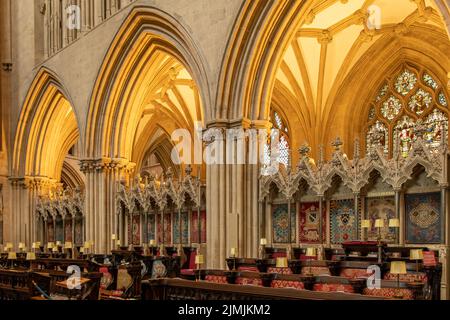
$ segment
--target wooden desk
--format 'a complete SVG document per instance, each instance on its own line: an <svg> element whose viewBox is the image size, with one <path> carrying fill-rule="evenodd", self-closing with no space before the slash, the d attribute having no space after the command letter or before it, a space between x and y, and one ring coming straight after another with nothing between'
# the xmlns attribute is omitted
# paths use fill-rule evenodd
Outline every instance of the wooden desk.
<svg viewBox="0 0 450 320"><path fill-rule="evenodd" d="M142 300L192 300L196 301L205 300L384 300L381 298L369 297L356 294L317 292L304 290L286 289L278 289L262 287L237 285L209 283L204 281L196 282L178 279L160 279L158 280L147 280L142 283Z"/></svg>

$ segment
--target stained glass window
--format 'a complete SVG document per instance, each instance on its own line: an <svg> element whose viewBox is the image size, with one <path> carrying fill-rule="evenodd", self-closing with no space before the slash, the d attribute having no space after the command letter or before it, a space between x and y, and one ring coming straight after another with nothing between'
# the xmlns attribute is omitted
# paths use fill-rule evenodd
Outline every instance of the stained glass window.
<svg viewBox="0 0 450 320"><path fill-rule="evenodd" d="M369 153L370 152L372 147L376 147L381 146L384 148L384 152L387 153L389 152L389 133L388 129L386 125L380 121L377 121L375 124L370 127L367 135L366 142L367 152Z"/></svg>
<svg viewBox="0 0 450 320"><path fill-rule="evenodd" d="M376 111L375 107L372 107L369 112L369 121L375 119L376 115Z"/></svg>
<svg viewBox="0 0 450 320"><path fill-rule="evenodd" d="M274 157L276 156L279 163L287 167L289 163L290 145L289 146L288 128L284 120L278 112L274 111L272 113L271 119L273 122L273 128L270 135L270 138L264 148L264 165L270 165L272 156L271 153L271 142L275 139L279 139L279 144L278 155L273 155Z"/></svg>
<svg viewBox="0 0 450 320"><path fill-rule="evenodd" d="M365 139L367 152L378 146L383 146L386 154L393 156L399 153L404 157L408 156L413 142L420 136L430 145L432 151L444 141L448 141L448 97L442 89L443 87L436 77L426 70L408 63L403 65L394 75L388 75L382 84L374 99L371 99L367 117L368 122L365 126ZM425 125L426 131L419 130L421 134L416 133L418 121Z"/></svg>
<svg viewBox="0 0 450 320"><path fill-rule="evenodd" d="M419 115L423 114L430 106L432 102L432 98L430 94L422 89L419 89L416 93L416 94L412 96L409 102L409 106L411 110Z"/></svg>
<svg viewBox="0 0 450 320"><path fill-rule="evenodd" d="M404 116L397 124L394 131L394 144L398 147L398 151L400 152L403 157L407 157L411 148L413 142L415 138L413 129L415 124L413 120L409 116Z"/></svg>
<svg viewBox="0 0 450 320"><path fill-rule="evenodd" d="M406 96L409 92L413 90L417 82L417 78L415 74L412 72L406 69L399 75L395 84L395 87L398 93L404 96Z"/></svg>
<svg viewBox="0 0 450 320"><path fill-rule="evenodd" d="M435 90L438 88L438 84L437 83L433 78L432 76L427 73L424 73L423 80L424 81L426 85Z"/></svg>
<svg viewBox="0 0 450 320"><path fill-rule="evenodd" d="M394 96L390 96L388 100L384 102L381 111L382 115L387 119L391 121L392 120L399 114L401 109L402 109L402 105L399 99Z"/></svg>
<svg viewBox="0 0 450 320"><path fill-rule="evenodd" d="M443 92L441 92L438 97L439 103L441 106L446 107L448 106L447 100Z"/></svg>
<svg viewBox="0 0 450 320"><path fill-rule="evenodd" d="M381 101L384 96L386 96L387 93L389 88L388 84L384 84L382 88L381 88L377 97L375 101L377 102Z"/></svg>
<svg viewBox="0 0 450 320"><path fill-rule="evenodd" d="M424 139L429 143L431 147L439 147L442 137L442 135L448 133L448 119L446 115L438 109L434 109L432 113L428 116L425 122L427 129L424 135Z"/></svg>

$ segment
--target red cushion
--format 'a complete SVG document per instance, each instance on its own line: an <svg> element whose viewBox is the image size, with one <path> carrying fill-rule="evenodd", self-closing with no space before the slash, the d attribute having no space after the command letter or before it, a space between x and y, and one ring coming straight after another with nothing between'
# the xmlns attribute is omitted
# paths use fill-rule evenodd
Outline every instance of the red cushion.
<svg viewBox="0 0 450 320"><path fill-rule="evenodd" d="M245 272L259 272L258 268L257 267L247 266L249 267L244 266L240 266L238 269L238 271Z"/></svg>
<svg viewBox="0 0 450 320"><path fill-rule="evenodd" d="M182 269L181 271L181 275L187 275L191 276L195 275L194 269Z"/></svg>
<svg viewBox="0 0 450 320"><path fill-rule="evenodd" d="M273 280L271 284L271 287L274 288L290 288L300 290L304 290L304 285L302 282L298 281L294 281L278 280Z"/></svg>
<svg viewBox="0 0 450 320"><path fill-rule="evenodd" d="M319 284L315 284L314 287L314 291L327 292L337 292L354 293L354 289L351 285L343 284L333 284L321 283Z"/></svg>
<svg viewBox="0 0 450 320"><path fill-rule="evenodd" d="M274 259L279 258L283 258L287 257L287 253L285 252L276 252L272 254L272 258Z"/></svg>

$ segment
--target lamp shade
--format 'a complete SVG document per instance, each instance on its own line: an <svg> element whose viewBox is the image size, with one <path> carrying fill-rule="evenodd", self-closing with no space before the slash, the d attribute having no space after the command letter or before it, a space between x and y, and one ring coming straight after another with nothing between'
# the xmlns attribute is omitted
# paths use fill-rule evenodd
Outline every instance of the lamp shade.
<svg viewBox="0 0 450 320"><path fill-rule="evenodd" d="M32 261L36 260L36 254L33 252L28 252L26 256L26 260L28 261Z"/></svg>
<svg viewBox="0 0 450 320"><path fill-rule="evenodd" d="M65 242L64 248L67 249L72 249L73 247L72 242Z"/></svg>
<svg viewBox="0 0 450 320"><path fill-rule="evenodd" d="M237 255L237 251L236 248L231 248L230 253L231 257L235 257Z"/></svg>
<svg viewBox="0 0 450 320"><path fill-rule="evenodd" d="M391 263L390 272L391 274L398 275L407 274L406 265L407 264L403 261L392 261Z"/></svg>
<svg viewBox="0 0 450 320"><path fill-rule="evenodd" d="M47 245L48 250L49 249L52 249L54 247L54 243L53 242L49 242Z"/></svg>
<svg viewBox="0 0 450 320"><path fill-rule="evenodd" d="M33 242L32 245L32 249L38 249L39 247L36 242Z"/></svg>
<svg viewBox="0 0 450 320"><path fill-rule="evenodd" d="M195 258L195 264L199 265L204 264L204 256L202 255L197 255Z"/></svg>
<svg viewBox="0 0 450 320"><path fill-rule="evenodd" d="M117 239L116 234L112 234L112 237L111 238L113 241Z"/></svg>
<svg viewBox="0 0 450 320"><path fill-rule="evenodd" d="M276 259L276 268L288 268L288 259L285 257L280 257Z"/></svg>
<svg viewBox="0 0 450 320"><path fill-rule="evenodd" d="M392 228L399 228L400 226L400 220L398 219L390 219L389 222L389 227Z"/></svg>
<svg viewBox="0 0 450 320"><path fill-rule="evenodd" d="M38 249L41 245L41 242L36 242L36 243Z"/></svg>
<svg viewBox="0 0 450 320"><path fill-rule="evenodd" d="M61 247L62 245L61 241L57 241L56 244L57 247Z"/></svg>
<svg viewBox="0 0 450 320"><path fill-rule="evenodd" d="M266 238L262 238L260 241L260 245L264 246L267 245L267 239Z"/></svg>
<svg viewBox="0 0 450 320"><path fill-rule="evenodd" d="M16 252L9 252L8 255L8 260L17 260L17 256Z"/></svg>
<svg viewBox="0 0 450 320"><path fill-rule="evenodd" d="M362 220L362 225L360 226L364 229L370 229L371 225L370 220Z"/></svg>
<svg viewBox="0 0 450 320"><path fill-rule="evenodd" d="M79 251L80 251L80 253L84 254L84 247L81 247Z"/></svg>
<svg viewBox="0 0 450 320"><path fill-rule="evenodd" d="M307 247L305 256L308 257L316 257L317 255L317 249L315 248L308 248Z"/></svg>
<svg viewBox="0 0 450 320"><path fill-rule="evenodd" d="M150 240L149 244L151 247L155 247L157 243L156 244L156 240Z"/></svg>
<svg viewBox="0 0 450 320"><path fill-rule="evenodd" d="M18 248L22 250L23 249L25 248L25 244L21 242L20 241Z"/></svg>
<svg viewBox="0 0 450 320"><path fill-rule="evenodd" d="M385 226L384 220L382 219L377 219L375 222L375 228L384 228Z"/></svg>
<svg viewBox="0 0 450 320"><path fill-rule="evenodd" d="M57 246L55 246L52 248L52 252L57 253L55 252L59 252L59 250Z"/></svg>
<svg viewBox="0 0 450 320"><path fill-rule="evenodd" d="M9 242L6 244L6 248L8 249L12 249L13 248L13 244Z"/></svg>
<svg viewBox="0 0 450 320"><path fill-rule="evenodd" d="M410 260L423 260L423 251L420 249L414 249L410 250Z"/></svg>
<svg viewBox="0 0 450 320"><path fill-rule="evenodd" d="M86 249L90 249L91 245L91 242L87 241L86 243L85 241L84 248Z"/></svg>

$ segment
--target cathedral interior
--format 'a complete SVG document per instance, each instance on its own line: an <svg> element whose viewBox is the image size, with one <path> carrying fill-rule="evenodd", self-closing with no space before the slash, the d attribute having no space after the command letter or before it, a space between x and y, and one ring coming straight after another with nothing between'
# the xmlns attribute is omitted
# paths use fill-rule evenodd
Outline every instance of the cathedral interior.
<svg viewBox="0 0 450 320"><path fill-rule="evenodd" d="M0 11L0 300L55 300L60 299L99 300L256 299L261 298L311 300L450 300L450 178L449 155L450 51L450 0L189 0L1 0ZM68 284L75 266L80 276L76 290Z"/></svg>

